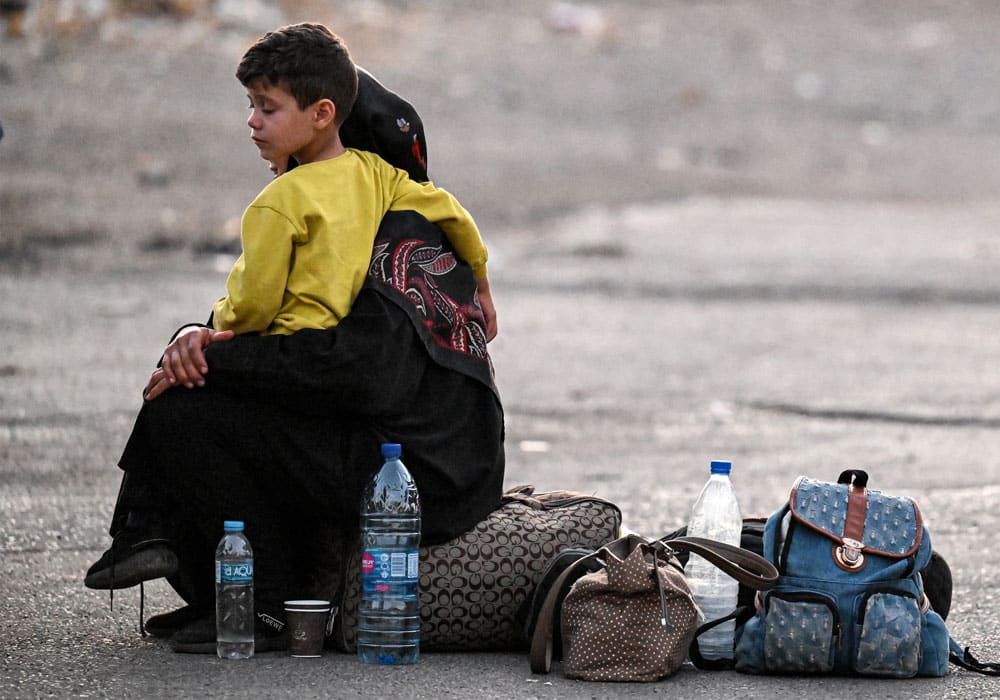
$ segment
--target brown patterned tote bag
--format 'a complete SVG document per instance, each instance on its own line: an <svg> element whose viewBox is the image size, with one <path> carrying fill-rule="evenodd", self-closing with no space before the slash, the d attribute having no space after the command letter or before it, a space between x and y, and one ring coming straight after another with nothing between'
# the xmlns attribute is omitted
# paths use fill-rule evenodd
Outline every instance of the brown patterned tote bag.
<svg viewBox="0 0 1000 700"><path fill-rule="evenodd" d="M521 486L504 493L501 507L469 531L445 543L420 547L419 579L421 618L421 650L448 651L523 650L530 644L524 633L525 606L550 560L560 552L573 547L594 551L620 535L621 511L614 503L594 496L568 491L535 493L533 486ZM344 651L355 651L360 582L360 552L356 548L347 564L341 604L332 635L333 646Z"/></svg>
<svg viewBox="0 0 1000 700"><path fill-rule="evenodd" d="M590 558L600 560L603 568L578 578L561 603L561 622L564 674L571 678L596 681L654 681L673 674L684 661L698 626L699 613L676 555L676 551L696 552L742 582L756 589L770 587L778 574L766 560L745 550L700 538L681 538L669 542L649 541L637 535L629 535L609 544L566 569L561 577L573 576L573 569L587 565ZM532 672L545 674L551 668L553 628L561 581L551 588L535 628L530 657Z"/></svg>

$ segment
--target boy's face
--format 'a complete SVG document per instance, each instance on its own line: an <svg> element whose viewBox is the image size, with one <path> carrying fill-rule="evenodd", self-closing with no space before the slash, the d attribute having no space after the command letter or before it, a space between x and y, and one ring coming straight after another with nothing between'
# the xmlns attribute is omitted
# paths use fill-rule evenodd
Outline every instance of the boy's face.
<svg viewBox="0 0 1000 700"><path fill-rule="evenodd" d="M294 97L280 85L272 85L261 79L250 83L247 87L251 113L247 123L251 130L251 138L257 147L262 158L274 162L284 162L290 156L295 156L310 144L315 135L313 112L312 106L300 109Z"/></svg>

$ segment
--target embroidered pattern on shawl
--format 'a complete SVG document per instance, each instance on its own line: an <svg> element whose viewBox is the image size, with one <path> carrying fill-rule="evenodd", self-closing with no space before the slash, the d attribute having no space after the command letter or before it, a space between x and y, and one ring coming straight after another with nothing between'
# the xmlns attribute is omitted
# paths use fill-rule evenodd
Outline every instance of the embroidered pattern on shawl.
<svg viewBox="0 0 1000 700"><path fill-rule="evenodd" d="M439 229L415 212L391 212L384 218L375 240L366 286L376 289L400 305L414 322L432 357L440 363L479 379L493 388L493 367L487 348L484 318L471 269L457 258L449 243Z"/></svg>

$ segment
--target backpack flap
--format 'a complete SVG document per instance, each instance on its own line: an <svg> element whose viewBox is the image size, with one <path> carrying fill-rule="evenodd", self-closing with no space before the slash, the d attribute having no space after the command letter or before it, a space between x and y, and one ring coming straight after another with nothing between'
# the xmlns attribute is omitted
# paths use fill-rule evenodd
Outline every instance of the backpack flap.
<svg viewBox="0 0 1000 700"><path fill-rule="evenodd" d="M867 488L867 474L855 470L844 472L836 484L800 477L793 486L782 530L778 567L782 574L793 576L816 576L819 572L824 577L844 582L904 577L927 566L931 552L930 542L917 505L910 498L891 496Z"/></svg>

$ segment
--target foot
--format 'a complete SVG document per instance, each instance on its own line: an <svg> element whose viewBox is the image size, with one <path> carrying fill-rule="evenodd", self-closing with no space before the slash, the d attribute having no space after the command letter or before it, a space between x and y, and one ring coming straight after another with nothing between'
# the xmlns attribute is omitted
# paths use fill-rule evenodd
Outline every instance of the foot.
<svg viewBox="0 0 1000 700"><path fill-rule="evenodd" d="M105 552L97 562L88 569L84 582L88 588L101 590L129 588L142 582L174 574L178 568L178 558L169 547L167 538L151 537L134 531L124 530L115 536L111 548Z"/></svg>
<svg viewBox="0 0 1000 700"><path fill-rule="evenodd" d="M213 654L217 653L216 622L214 614L209 614L179 629L170 639L170 647L178 653ZM287 649L287 638L284 632L285 622L259 611L256 615L254 643L254 654L272 651L281 651Z"/></svg>
<svg viewBox="0 0 1000 700"><path fill-rule="evenodd" d="M186 605L174 611L150 617L145 623L145 629L150 635L160 638L170 638L180 629L206 615L203 611L190 605Z"/></svg>

